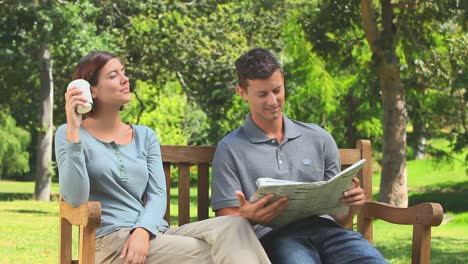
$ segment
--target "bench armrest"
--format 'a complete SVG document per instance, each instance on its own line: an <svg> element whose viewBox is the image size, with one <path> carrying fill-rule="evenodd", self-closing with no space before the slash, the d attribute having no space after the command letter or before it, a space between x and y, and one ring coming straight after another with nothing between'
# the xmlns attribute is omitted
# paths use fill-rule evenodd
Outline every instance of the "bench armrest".
<svg viewBox="0 0 468 264"><path fill-rule="evenodd" d="M406 208L402 208L379 202L366 202L361 210L365 218L377 218L392 223L396 224L413 225L417 224L431 226L436 226L440 225L443 219L443 210L441 205L437 203L430 203L428 202L419 204Z"/></svg>
<svg viewBox="0 0 468 264"><path fill-rule="evenodd" d="M74 208L66 202L62 200L60 203L60 218L64 218L73 225L93 228L97 228L100 224L101 218L101 206L99 202L93 201L88 201L83 203L78 207Z"/></svg>

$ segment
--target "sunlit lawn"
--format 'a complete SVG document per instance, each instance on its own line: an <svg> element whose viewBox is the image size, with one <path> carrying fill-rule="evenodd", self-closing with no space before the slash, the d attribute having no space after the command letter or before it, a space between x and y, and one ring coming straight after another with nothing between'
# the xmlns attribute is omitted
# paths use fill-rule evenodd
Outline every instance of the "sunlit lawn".
<svg viewBox="0 0 468 264"><path fill-rule="evenodd" d="M16 182L0 181L0 246L0 264L7 263L57 263L58 259L58 245L59 241L58 232L59 225L58 216L58 201L46 202L39 202L31 200L34 187L34 182ZM171 212L172 225L177 225L177 188L171 189ZM196 205L191 206L191 216L195 221L196 215ZM58 185L53 183L52 192L58 194ZM192 188L191 193L192 197L196 192L196 188ZM74 252L75 258L78 253Z"/></svg>

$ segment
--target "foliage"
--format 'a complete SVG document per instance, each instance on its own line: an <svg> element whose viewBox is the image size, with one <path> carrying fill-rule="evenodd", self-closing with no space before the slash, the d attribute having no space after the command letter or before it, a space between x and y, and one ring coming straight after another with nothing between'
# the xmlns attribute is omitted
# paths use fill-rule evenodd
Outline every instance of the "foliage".
<svg viewBox="0 0 468 264"><path fill-rule="evenodd" d="M2 107L0 109L0 138L3 140L0 140L0 179L9 178L16 175L20 175L29 172L29 154L27 151L30 141L30 135L27 130L17 126L14 118L10 114L8 108Z"/></svg>
<svg viewBox="0 0 468 264"><path fill-rule="evenodd" d="M127 51L128 61L140 63L131 68L136 78L143 80L151 79L158 84L173 81L175 76L187 95L190 103L195 103L205 112L208 118L207 137L199 137L192 141L201 144L214 144L234 127L231 122L238 123L237 120L226 120L226 114L232 106L232 98L234 94L235 79L233 63L238 56L252 46L265 46L269 48L275 47L280 33L278 29L281 16L275 16L280 12L275 9L265 9L263 5L254 1L227 2L205 1L188 4L159 5L155 6L151 13L143 13L132 17L128 30Z"/></svg>
<svg viewBox="0 0 468 264"><path fill-rule="evenodd" d="M164 85L160 91L157 86L141 81L137 81L138 93L134 93L134 98L130 104L126 106L122 118L132 124L139 124L147 126L153 129L157 134L161 144L170 145L186 145L190 140L190 136L196 135L197 131L203 131L206 124L206 117L203 112L188 102L187 96L183 93L181 85L177 82L169 82Z"/></svg>
<svg viewBox="0 0 468 264"><path fill-rule="evenodd" d="M283 52L284 58L285 79L287 82L287 87L288 99L291 103L286 112L293 118L307 122L313 122L327 128L327 118L335 112L337 107L335 101L338 94L334 80L326 70L325 65L322 59L312 52L312 47L310 43L306 41L301 25L298 22L297 15L292 13L285 25L283 32L283 38L285 45Z"/></svg>
<svg viewBox="0 0 468 264"><path fill-rule="evenodd" d="M402 72L403 79L409 88L407 93L408 109L413 125L413 130L409 137L409 144L416 149L416 143L419 137L447 137L451 142L453 152L461 152L467 145L466 139L467 127L466 122L467 118L466 113L467 99L466 88L468 84L467 71L467 66L464 59L468 54L466 48L468 44L468 36L464 28L463 16L466 16L466 11L455 2L446 2L446 7L442 10L436 1L425 1L416 6L409 12L405 12L400 16L399 21L403 33L406 37L402 39L402 53L403 57ZM442 158L449 158L453 154L427 145L428 154Z"/></svg>
<svg viewBox="0 0 468 264"><path fill-rule="evenodd" d="M382 111L380 95L376 77L370 64L371 54L364 40L359 13L359 6L352 1L320 1L320 5L304 2L299 10L299 19L307 41L311 46L310 50L321 60L325 62L324 66L326 71L333 79L336 92L334 98L335 112L327 117L327 125L340 147L353 146L358 138L369 138L378 150L381 146L381 138L383 131L381 120Z"/></svg>

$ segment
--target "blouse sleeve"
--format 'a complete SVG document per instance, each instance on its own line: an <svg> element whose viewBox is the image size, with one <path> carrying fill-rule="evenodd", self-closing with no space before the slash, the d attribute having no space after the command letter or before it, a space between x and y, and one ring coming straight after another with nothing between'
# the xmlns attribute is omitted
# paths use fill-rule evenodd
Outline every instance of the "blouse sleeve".
<svg viewBox="0 0 468 264"><path fill-rule="evenodd" d="M161 225L166 222L163 219L166 208L166 186L164 170L163 169L161 151L159 142L155 133L150 130L147 141L148 142L147 149L147 165L149 177L146 192L146 202L144 210L141 213L136 223L135 227L143 227L154 235L156 235L158 229L164 228Z"/></svg>
<svg viewBox="0 0 468 264"><path fill-rule="evenodd" d="M81 141L78 143L73 143L66 140L66 125L62 125L57 130L55 136L55 152L59 175L59 182L60 192L64 200L74 207L77 207L89 199L90 185L85 160L83 148Z"/></svg>

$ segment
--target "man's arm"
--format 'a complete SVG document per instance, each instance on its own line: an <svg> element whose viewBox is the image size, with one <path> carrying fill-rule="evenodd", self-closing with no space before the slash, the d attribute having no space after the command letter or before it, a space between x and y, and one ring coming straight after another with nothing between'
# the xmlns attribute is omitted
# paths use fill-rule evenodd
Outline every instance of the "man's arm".
<svg viewBox="0 0 468 264"><path fill-rule="evenodd" d="M215 211L215 215L218 216L235 215L240 215L240 208L238 207L226 207L228 208L223 208Z"/></svg>
<svg viewBox="0 0 468 264"><path fill-rule="evenodd" d="M250 222L255 224L260 223L268 223L278 215L286 208L288 200L286 197L282 197L276 201L271 203L267 203L273 198L272 194L267 195L258 201L254 203L249 203L245 198L244 194L239 191L235 191L239 201L240 207L228 207L219 209L215 211L216 216L233 215L238 215L243 217L249 220Z"/></svg>

